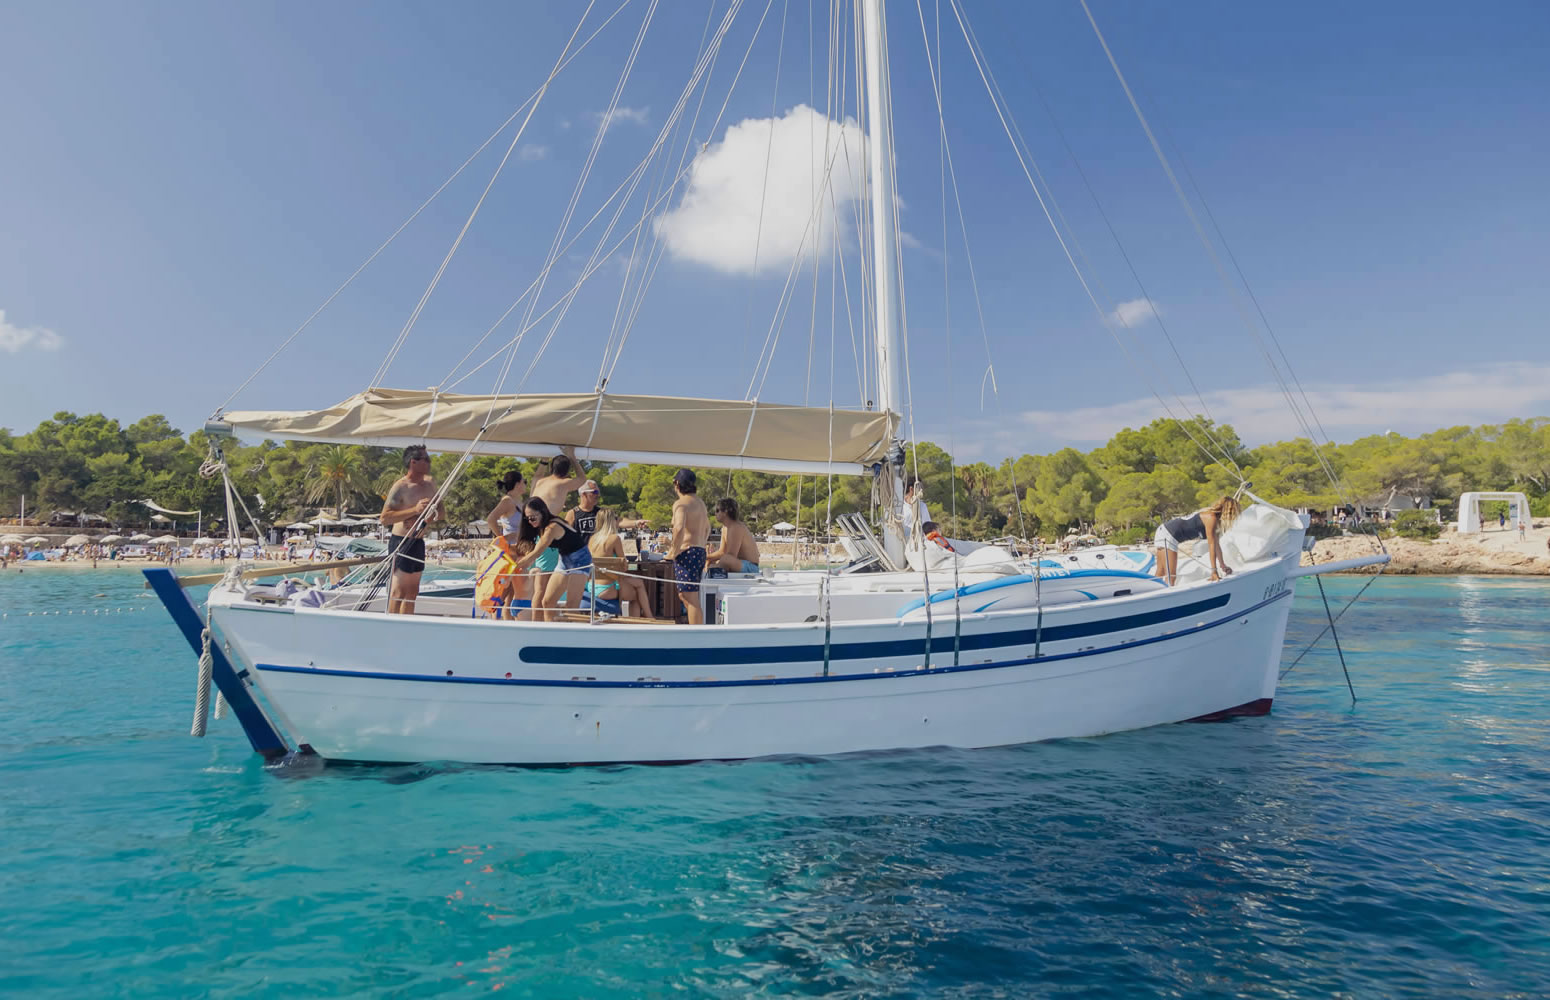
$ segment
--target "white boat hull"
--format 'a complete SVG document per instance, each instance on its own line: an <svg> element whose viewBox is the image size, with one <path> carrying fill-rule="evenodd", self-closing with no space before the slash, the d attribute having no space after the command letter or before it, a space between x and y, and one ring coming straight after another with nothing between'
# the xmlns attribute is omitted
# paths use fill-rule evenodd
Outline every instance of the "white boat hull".
<svg viewBox="0 0 1550 1000"><path fill-rule="evenodd" d="M1227 713L1269 711L1289 609L1294 556L1266 561L1218 583L1054 608L934 617L928 664L926 621L917 619L836 624L829 631L826 669L824 624L689 627L567 624L543 625L212 603L214 624L291 736L327 758L354 761L552 764L733 759L785 754L824 754L941 745L971 748L1101 734Z"/></svg>

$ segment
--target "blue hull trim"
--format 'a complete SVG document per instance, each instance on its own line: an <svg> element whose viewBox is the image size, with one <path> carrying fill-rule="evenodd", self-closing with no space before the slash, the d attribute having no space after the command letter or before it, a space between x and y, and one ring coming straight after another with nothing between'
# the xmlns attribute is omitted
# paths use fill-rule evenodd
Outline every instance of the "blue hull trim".
<svg viewBox="0 0 1550 1000"><path fill-rule="evenodd" d="M212 643L212 678L240 723L254 750L271 761L283 757L291 750L286 742L270 722L218 644ZM147 569L142 571L148 582L197 655L202 652L203 621L173 572L166 569Z"/></svg>
<svg viewBox="0 0 1550 1000"><path fill-rule="evenodd" d="M528 664L570 666L669 666L691 662L713 665L775 664L822 660L825 652L822 643L798 646L763 646L717 650L710 660L705 650L685 648L589 650L565 646L528 646L520 648L519 659ZM1227 606L1231 596L1225 594L1181 606L1101 621L1023 630L1009 633L955 637L951 633L932 638L931 652L952 652L956 640L962 652L1087 638L1194 617ZM912 655L924 652L924 642L914 639L879 642L836 643L830 646L830 662Z"/></svg>
<svg viewBox="0 0 1550 1000"><path fill-rule="evenodd" d="M1288 590L1231 615L1175 632L1102 648L977 664L967 664L880 673L841 674L753 679L691 681L627 681L520 678L492 678L405 674L266 664L257 664L255 669L264 672L432 683L538 687L592 688L637 688L641 689L750 687L892 680L922 676L925 672L934 675L990 670L1089 657L1145 646L1202 632L1236 621L1274 602L1291 596L1292 590ZM1218 608L1227 602L1226 596L1187 607L1209 604ZM908 642L909 652L922 652L923 642ZM881 647L899 645L895 643L851 644L849 645ZM793 652L809 647L784 647L782 651ZM791 657L783 662L801 662L799 658ZM1048 642L1050 629L1046 629L1044 641ZM1011 640L996 645L1012 645ZM950 650L952 638L946 640Z"/></svg>

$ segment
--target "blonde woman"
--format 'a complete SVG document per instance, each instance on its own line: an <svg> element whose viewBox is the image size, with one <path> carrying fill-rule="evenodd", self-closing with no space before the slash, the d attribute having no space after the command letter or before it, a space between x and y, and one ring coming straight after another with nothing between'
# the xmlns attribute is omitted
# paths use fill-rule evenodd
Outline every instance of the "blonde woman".
<svg viewBox="0 0 1550 1000"><path fill-rule="evenodd" d="M601 508L597 512L595 529L588 542L589 549L594 557L625 557L623 542L619 534L620 520L612 509ZM596 586L592 596L596 599L628 601L639 617L654 617L643 582L637 578L620 576L617 583Z"/></svg>
<svg viewBox="0 0 1550 1000"><path fill-rule="evenodd" d="M1157 530L1154 540L1156 548L1156 575L1163 578L1169 587L1175 585L1177 578L1177 564L1180 544L1204 538L1208 543L1211 572L1210 580L1214 582L1233 572L1226 564L1221 552L1220 538L1241 513L1241 507L1233 497L1224 496L1217 502L1186 517L1177 517L1164 522Z"/></svg>

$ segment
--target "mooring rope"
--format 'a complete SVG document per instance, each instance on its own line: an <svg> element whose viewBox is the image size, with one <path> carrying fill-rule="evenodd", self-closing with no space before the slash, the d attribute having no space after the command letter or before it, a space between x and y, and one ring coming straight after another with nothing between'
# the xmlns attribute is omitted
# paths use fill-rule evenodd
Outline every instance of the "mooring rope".
<svg viewBox="0 0 1550 1000"><path fill-rule="evenodd" d="M201 632L202 649L198 662L195 709L190 734L195 737L203 737L206 732L209 710L209 699L213 667L212 636L207 617L206 625Z"/></svg>

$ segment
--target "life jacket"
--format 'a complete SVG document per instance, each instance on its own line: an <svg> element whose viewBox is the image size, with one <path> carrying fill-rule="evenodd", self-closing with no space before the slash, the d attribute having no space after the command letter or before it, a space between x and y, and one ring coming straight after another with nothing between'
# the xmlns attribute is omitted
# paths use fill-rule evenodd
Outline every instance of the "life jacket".
<svg viewBox="0 0 1550 1000"><path fill-rule="evenodd" d="M955 551L946 538L938 531L934 531L926 534L926 539L934 542L942 548L950 552Z"/></svg>
<svg viewBox="0 0 1550 1000"><path fill-rule="evenodd" d="M492 549L480 562L476 575L475 606L484 616L498 619L503 617L503 610L509 608L516 591L516 583L522 572L516 567L516 554L505 538L497 538Z"/></svg>

